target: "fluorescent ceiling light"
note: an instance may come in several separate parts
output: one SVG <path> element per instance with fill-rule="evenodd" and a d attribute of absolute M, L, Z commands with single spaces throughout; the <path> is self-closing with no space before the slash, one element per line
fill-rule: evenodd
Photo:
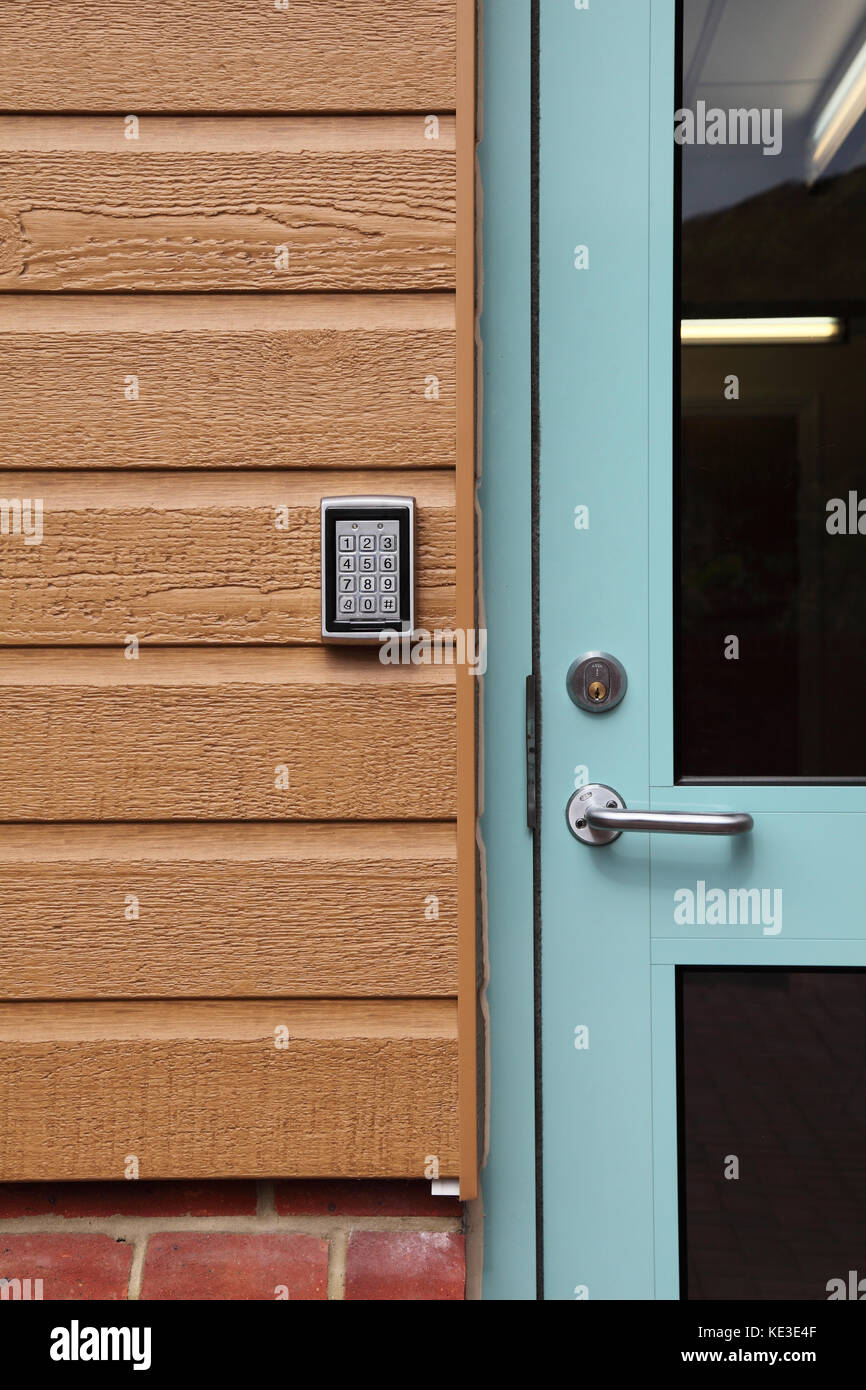
<path fill-rule="evenodd" d="M 694 319 L 682 319 L 681 324 L 681 342 L 686 345 L 797 343 L 831 342 L 840 339 L 843 331 L 841 321 L 833 317 L 811 316 L 807 317 L 769 317 Z"/>
<path fill-rule="evenodd" d="M 817 179 L 837 153 L 866 110 L 866 43 L 864 43 L 819 115 L 813 127 L 810 145 L 810 181 Z"/>

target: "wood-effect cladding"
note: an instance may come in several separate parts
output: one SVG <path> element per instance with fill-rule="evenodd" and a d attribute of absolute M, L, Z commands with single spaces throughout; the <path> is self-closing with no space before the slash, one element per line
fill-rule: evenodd
<path fill-rule="evenodd" d="M 1 109 L 12 111 L 304 111 L 454 111 L 457 93 L 457 12 L 455 0 L 231 0 L 86 0 L 4 0 L 0 25 Z"/>
<path fill-rule="evenodd" d="M 0 118 L 0 288 L 39 291 L 367 291 L 452 289 L 455 279 L 455 164 L 453 120 L 441 117 L 436 140 L 427 139 L 423 117 L 267 118 L 141 117 L 135 140 L 126 138 L 127 126 L 119 117 L 5 117 Z"/>
<path fill-rule="evenodd" d="M 0 295 L 0 418 L 3 434 L 0 469 L 335 469 L 354 470 L 456 468 L 455 308 L 453 295 L 283 295 L 264 293 L 246 296 L 160 295 Z"/>
<path fill-rule="evenodd" d="M 323 495 L 410 494 L 417 502 L 417 624 L 428 630 L 474 627 L 474 3 L 464 0 L 92 0 L 6 0 L 0 14 L 0 499 L 0 1180 L 119 1179 L 134 1154 L 141 1177 L 460 1176 L 463 1197 L 475 1195 L 475 680 L 464 665 L 381 663 L 377 651 L 325 648 L 320 641 L 319 501 Z M 39 535 L 17 524 L 39 502 Z"/>
<path fill-rule="evenodd" d="M 277 1001 L 192 1003 L 0 1004 L 0 1049 L 4 1070 L 3 1168 L 26 1171 L 32 1180 L 94 1179 L 123 1172 L 131 1155 L 138 1161 L 138 1177 L 201 1177 L 204 1153 L 209 1178 L 259 1174 L 362 1177 L 384 1166 L 392 1176 L 415 1177 L 431 1153 L 451 1169 L 458 1163 L 456 1112 L 457 1035 L 455 1001 Z M 282 1029 L 288 1046 L 274 1047 Z"/>

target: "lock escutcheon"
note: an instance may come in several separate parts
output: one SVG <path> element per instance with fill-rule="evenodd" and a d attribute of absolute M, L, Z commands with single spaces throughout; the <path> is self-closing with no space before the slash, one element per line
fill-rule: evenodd
<path fill-rule="evenodd" d="M 626 692 L 627 680 L 625 671 L 618 659 L 605 652 L 589 652 L 575 660 L 569 668 L 566 683 L 570 698 L 581 709 L 595 713 L 602 713 L 614 708 L 620 703 Z"/>

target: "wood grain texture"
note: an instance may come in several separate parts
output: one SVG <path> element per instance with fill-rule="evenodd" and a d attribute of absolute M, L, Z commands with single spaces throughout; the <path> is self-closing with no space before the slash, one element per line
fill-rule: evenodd
<path fill-rule="evenodd" d="M 452 294 L 286 296 L 263 293 L 252 296 L 126 296 L 0 295 L 0 468 L 281 468 L 358 469 L 455 467 L 455 356 L 454 301 Z"/>
<path fill-rule="evenodd" d="M 274 0 L 89 0 L 83 7 L 78 0 L 5 0 L 0 10 L 0 108 L 8 110 L 146 111 L 151 110 L 272 110 L 276 111 L 453 109 L 455 98 L 455 0 L 301 0 L 290 0 L 279 10 Z"/>
<path fill-rule="evenodd" d="M 262 118 L 153 117 L 143 120 L 139 140 L 127 140 L 122 117 L 6 117 L 0 119 L 0 288 L 32 291 L 215 290 L 437 290 L 453 288 L 455 272 L 455 166 L 453 117 L 442 117 L 439 139 L 426 139 L 424 117 Z"/>
<path fill-rule="evenodd" d="M 42 543 L 26 545 L 22 536 L 0 535 L 0 645 L 114 644 L 135 633 L 141 642 L 189 643 L 321 643 L 320 497 L 358 493 L 358 476 L 309 472 L 192 475 L 187 473 L 4 473 L 0 479 L 1 498 L 40 498 L 43 504 Z M 428 630 L 454 628 L 454 484 L 451 472 L 401 475 L 400 492 L 415 496 L 418 505 L 416 554 L 418 624 Z M 368 473 L 359 481 L 365 492 L 384 495 L 394 490 L 393 473 Z"/>
<path fill-rule="evenodd" d="M 279 1176 L 423 1177 L 428 1155 L 438 1155 L 442 1176 L 457 1173 L 456 1014 L 454 1001 L 274 1001 L 269 1002 L 0 1004 L 0 1181 L 122 1179 L 129 1154 L 138 1157 L 140 1178 Z M 288 1048 L 275 1047 L 277 1028 L 288 1029 Z"/>
<path fill-rule="evenodd" d="M 122 652 L 76 648 L 9 650 L 0 664 L 0 820 L 367 820 L 452 819 L 456 810 L 456 760 L 454 667 L 382 665 L 375 650 L 297 648 L 278 650 L 145 649 L 138 660 L 126 660 Z M 288 788 L 275 786 L 286 768 Z"/>
<path fill-rule="evenodd" d="M 350 825 L 247 825 L 6 826 L 0 839 L 0 930 L 4 944 L 0 999 L 199 997 L 203 998 L 445 996 L 457 993 L 456 836 L 451 824 Z"/>

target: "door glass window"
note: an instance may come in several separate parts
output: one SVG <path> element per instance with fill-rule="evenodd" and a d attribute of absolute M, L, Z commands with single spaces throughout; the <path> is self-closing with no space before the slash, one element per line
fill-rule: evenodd
<path fill-rule="evenodd" d="M 679 240 L 676 627 L 676 776 L 678 781 L 866 781 L 866 748 L 862 712 L 866 705 L 866 0 L 681 0 L 681 85 L 674 125 L 678 168 Z"/>
<path fill-rule="evenodd" d="M 682 1297 L 695 1300 L 861 1300 L 866 1298 L 866 1206 L 863 1199 L 863 1176 L 866 1171 L 866 1111 L 862 1103 L 866 1056 L 866 970 L 682 968 L 678 971 L 680 1051 Z"/>

